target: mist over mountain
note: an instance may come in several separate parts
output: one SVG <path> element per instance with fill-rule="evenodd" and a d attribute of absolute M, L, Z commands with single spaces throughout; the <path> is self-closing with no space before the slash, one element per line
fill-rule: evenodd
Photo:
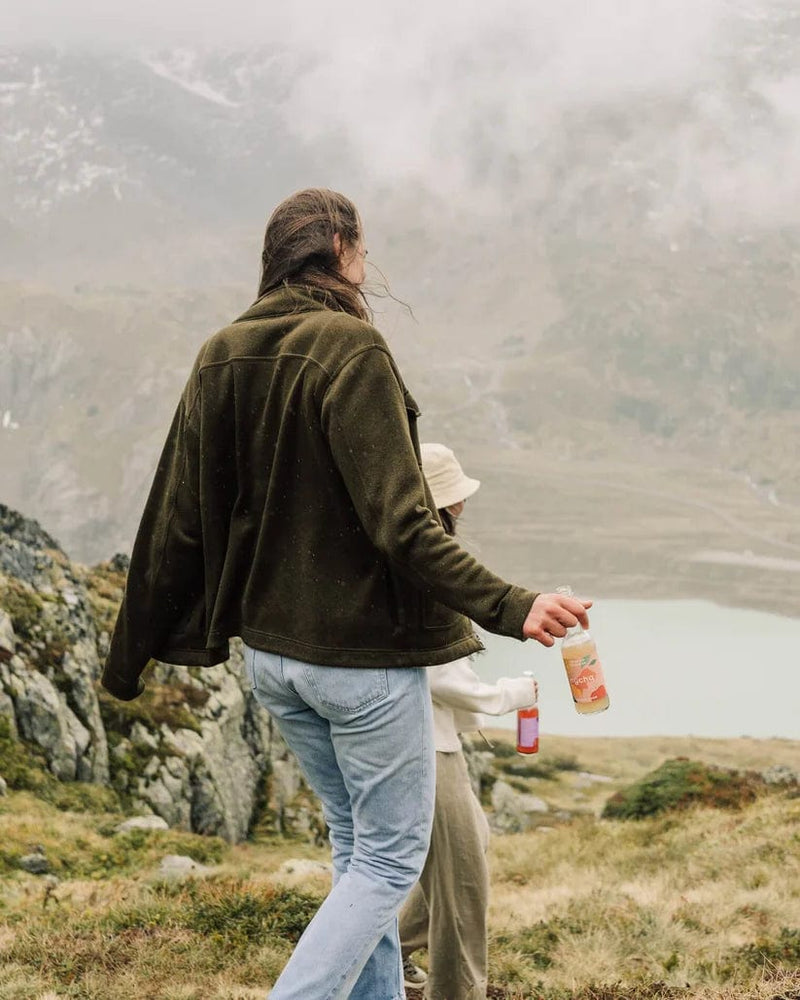
<path fill-rule="evenodd" d="M 797 451 L 800 350 L 796 329 L 800 276 L 800 17 L 787 2 L 681 3 L 638 10 L 611 1 L 600 15 L 578 5 L 504 4 L 492 14 L 468 7 L 454 20 L 442 4 L 413 19 L 393 7 L 366 16 L 342 46 L 324 12 L 312 33 L 287 20 L 272 35 L 255 29 L 249 44 L 234 37 L 163 46 L 66 35 L 58 47 L 21 37 L 0 53 L 0 427 L 0 499 L 39 519 L 78 558 L 97 560 L 129 545 L 164 433 L 197 348 L 214 330 L 245 309 L 255 295 L 262 225 L 275 203 L 296 188 L 322 183 L 346 191 L 362 209 L 370 258 L 414 316 L 391 299 L 376 298 L 376 323 L 388 337 L 423 412 L 422 435 L 449 442 L 490 486 L 494 509 L 475 507 L 475 534 L 518 517 L 521 498 L 535 494 L 541 517 L 543 470 L 580 482 L 588 467 L 620 482 L 652 471 L 694 502 L 717 508 L 723 481 L 743 490 L 736 516 L 762 538 L 763 556 L 794 555 L 800 546 L 791 506 L 800 503 Z M 598 532 L 621 520 L 618 503 L 586 503 Z M 514 569 L 513 543 L 495 538 L 486 546 Z M 738 550 L 755 545 L 732 527 L 718 545 Z"/>

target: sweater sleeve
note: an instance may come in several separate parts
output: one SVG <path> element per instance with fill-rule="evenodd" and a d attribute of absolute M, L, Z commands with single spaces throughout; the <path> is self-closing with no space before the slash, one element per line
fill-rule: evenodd
<path fill-rule="evenodd" d="M 424 480 L 410 432 L 404 392 L 387 349 L 373 345 L 355 353 L 329 383 L 321 409 L 323 431 L 327 434 L 334 458 L 366 533 L 391 564 L 417 588 L 454 610 L 471 618 L 489 631 L 522 639 L 522 626 L 537 594 L 506 582 L 482 565 L 445 532 L 429 506 Z"/>
<path fill-rule="evenodd" d="M 528 708 L 536 703 L 533 679 L 527 677 L 501 678 L 494 684 L 484 683 L 472 669 L 468 658 L 462 658 L 453 662 L 428 668 L 431 696 L 435 701 L 454 709 L 491 715 L 501 715 L 519 708 Z"/>

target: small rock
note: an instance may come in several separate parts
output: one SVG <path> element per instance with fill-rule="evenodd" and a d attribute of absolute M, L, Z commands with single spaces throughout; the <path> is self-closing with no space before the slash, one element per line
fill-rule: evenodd
<path fill-rule="evenodd" d="M 44 854 L 39 852 L 36 852 L 19 858 L 19 866 L 26 871 L 32 874 L 39 875 L 46 874 L 49 870 L 49 864 Z"/>
<path fill-rule="evenodd" d="M 4 778 L 0 775 L 0 797 L 7 796 L 7 783 Z"/>
<path fill-rule="evenodd" d="M 7 662 L 11 659 L 15 652 L 16 640 L 11 619 L 9 615 L 0 608 L 0 661 Z"/>
<path fill-rule="evenodd" d="M 800 775 L 787 765 L 783 764 L 776 764 L 762 772 L 762 777 L 767 784 L 785 784 L 787 785 L 800 783 Z"/>
<path fill-rule="evenodd" d="M 308 859 L 289 859 L 281 865 L 275 874 L 275 879 L 301 882 L 309 878 L 322 877 L 330 878 L 332 874 L 332 864 Z"/>
<path fill-rule="evenodd" d="M 79 603 L 79 598 L 73 589 L 64 589 L 62 592 L 62 597 L 66 605 L 71 608 L 76 607 Z"/>
<path fill-rule="evenodd" d="M 490 819 L 490 824 L 495 831 L 503 833 L 510 833 L 521 832 L 530 828 L 532 824 L 532 814 L 543 814 L 549 812 L 549 807 L 545 801 L 530 794 L 516 792 L 512 787 L 502 780 L 497 780 L 492 789 L 492 801 L 493 813 Z"/>
<path fill-rule="evenodd" d="M 574 783 L 578 787 L 587 787 L 593 784 L 602 783 L 606 784 L 613 782 L 613 778 L 605 775 L 583 771 L 579 771 L 575 773 Z"/>
<path fill-rule="evenodd" d="M 124 833 L 134 830 L 169 830 L 169 824 L 160 816 L 154 815 L 136 816 L 124 821 L 115 828 L 115 833 Z"/>
<path fill-rule="evenodd" d="M 163 858 L 159 867 L 159 875 L 164 878 L 173 879 L 178 879 L 192 876 L 197 877 L 206 876 L 213 873 L 214 869 L 203 865 L 188 856 L 168 855 Z"/>
<path fill-rule="evenodd" d="M 132 726 L 130 732 L 130 741 L 134 746 L 146 749 L 158 750 L 158 741 L 152 733 L 143 725 L 137 721 Z"/>

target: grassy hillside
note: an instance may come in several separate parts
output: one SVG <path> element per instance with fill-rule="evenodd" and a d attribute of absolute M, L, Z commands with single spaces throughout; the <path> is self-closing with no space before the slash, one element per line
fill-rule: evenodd
<path fill-rule="evenodd" d="M 638 821 L 602 820 L 597 813 L 612 792 L 643 776 L 667 758 L 690 753 L 693 759 L 750 769 L 781 763 L 797 767 L 800 745 L 786 741 L 663 739 L 551 739 L 529 775 L 554 804 L 573 805 L 573 814 L 524 834 L 493 837 L 491 849 L 493 888 L 490 916 L 490 995 L 497 1000 L 613 1000 L 653 998 L 784 1000 L 800 998 L 800 803 L 795 786 L 763 790 L 739 809 L 692 808 Z M 172 831 L 112 833 L 120 818 L 98 799 L 94 812 L 65 811 L 27 792 L 11 792 L 0 800 L 0 992 L 1 1000 L 55 1000 L 56 996 L 91 1000 L 261 1000 L 326 889 L 326 875 L 297 876 L 279 871 L 288 858 L 327 861 L 327 851 L 287 840 L 263 839 L 232 847 L 219 840 Z M 158 862 L 166 854 L 185 854 L 211 867 L 205 878 L 169 882 L 158 876 Z M 34 876 L 19 870 L 18 861 L 35 845 L 44 849 L 52 875 Z M 585 771 L 612 779 L 581 786 L 590 796 L 577 811 L 575 781 Z M 497 761 L 520 761 L 501 750 Z"/>

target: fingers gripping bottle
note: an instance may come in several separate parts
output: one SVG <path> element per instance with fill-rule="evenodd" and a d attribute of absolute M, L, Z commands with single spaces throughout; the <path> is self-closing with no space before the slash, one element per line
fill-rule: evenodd
<path fill-rule="evenodd" d="M 606 687 L 603 669 L 598 657 L 596 645 L 588 630 L 579 624 L 569 629 L 561 641 L 561 652 L 576 710 L 581 714 L 590 714 L 602 711 L 608 708 L 610 703 Z M 557 592 L 566 596 L 572 596 L 571 587 L 558 587 Z"/>
<path fill-rule="evenodd" d="M 516 749 L 518 754 L 527 755 L 537 753 L 539 748 L 539 711 L 536 705 L 529 708 L 522 708 L 517 710 L 517 740 Z M 531 673 L 526 671 L 525 676 L 533 677 Z"/>

